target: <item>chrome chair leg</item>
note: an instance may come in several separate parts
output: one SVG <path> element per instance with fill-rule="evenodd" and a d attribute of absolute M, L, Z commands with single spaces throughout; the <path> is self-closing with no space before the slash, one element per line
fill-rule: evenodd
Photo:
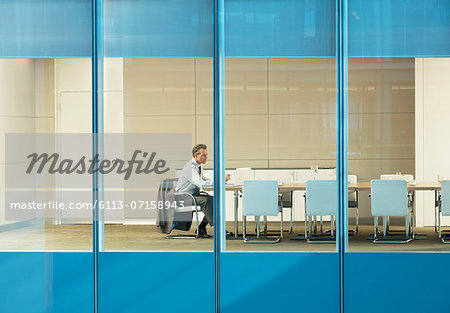
<path fill-rule="evenodd" d="M 331 222 L 331 237 L 334 237 L 334 216 L 331 216 L 330 220 Z"/>
<path fill-rule="evenodd" d="M 257 216 L 255 218 L 256 227 L 257 231 L 256 230 L 257 235 L 257 239 L 260 239 L 260 218 L 261 217 Z"/>
<path fill-rule="evenodd" d="M 247 240 L 246 235 L 246 216 L 243 216 L 243 237 L 244 241 Z"/>
<path fill-rule="evenodd" d="M 378 218 L 376 215 L 374 218 L 374 240 L 378 239 L 377 238 L 378 224 Z"/>
<path fill-rule="evenodd" d="M 267 235 L 267 216 L 264 216 L 264 235 Z"/>

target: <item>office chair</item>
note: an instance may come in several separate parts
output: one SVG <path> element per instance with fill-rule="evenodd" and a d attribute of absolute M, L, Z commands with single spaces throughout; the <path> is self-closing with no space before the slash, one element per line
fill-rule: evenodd
<path fill-rule="evenodd" d="M 368 195 L 371 199 L 371 212 L 374 219 L 374 234 L 373 243 L 408 243 L 413 239 L 410 228 L 415 226 L 411 223 L 412 213 L 412 197 L 407 190 L 407 184 L 405 180 L 371 180 L 371 194 Z M 390 216 L 405 216 L 405 237 L 388 237 L 387 218 Z M 378 217 L 383 216 L 383 237 L 378 239 Z"/>
<path fill-rule="evenodd" d="M 255 180 L 277 180 L 279 184 L 290 184 L 294 182 L 294 170 L 256 170 L 255 173 Z M 286 191 L 281 194 L 281 199 L 280 203 L 281 207 L 280 209 L 290 208 L 290 225 L 289 230 L 284 230 L 289 233 L 292 233 L 293 227 L 293 191 Z M 265 229 L 267 232 L 267 217 L 264 221 L 265 225 Z"/>
<path fill-rule="evenodd" d="M 243 233 L 244 243 L 278 243 L 283 237 L 283 212 L 280 208 L 279 204 L 278 183 L 277 181 L 253 181 L 247 180 L 243 182 L 243 204 L 242 208 L 243 220 Z M 261 233 L 260 228 L 260 217 L 273 216 L 277 216 L 281 212 L 281 228 L 279 237 L 266 237 L 269 239 L 276 239 L 274 240 L 260 240 Z M 246 218 L 249 216 L 255 216 L 256 230 L 256 238 L 247 237 L 246 232 Z"/>
<path fill-rule="evenodd" d="M 450 243 L 450 230 L 442 230 L 441 223 L 441 216 L 450 216 L 450 180 L 442 180 L 441 183 L 441 191 L 438 197 L 438 231 L 439 237 L 443 243 Z"/>
<path fill-rule="evenodd" d="M 358 194 L 358 190 L 353 190 L 355 191 L 349 191 L 348 196 L 348 209 L 355 209 L 356 215 L 355 229 L 349 231 L 352 235 L 356 235 L 358 233 L 359 227 L 359 207 L 358 202 L 359 204 Z M 356 184 L 357 182 L 357 176 L 355 175 L 348 175 L 348 182 L 352 184 Z"/>
<path fill-rule="evenodd" d="M 414 178 L 412 174 L 403 174 L 399 173 L 401 174 L 384 174 L 380 175 L 380 179 L 383 180 L 404 180 L 408 183 L 412 182 Z M 390 218 L 386 216 L 386 233 L 389 234 L 390 232 L 395 233 L 401 232 L 403 231 L 395 230 L 391 230 L 390 227 Z M 411 198 L 413 197 L 413 193 L 409 192 Z M 427 236 L 424 234 L 419 234 L 417 235 L 422 235 Z M 415 221 L 414 219 L 413 222 L 415 225 Z M 413 214 L 413 220 L 415 217 Z M 380 234 L 379 231 L 378 234 Z M 377 228 L 378 230 L 378 225 Z M 418 238 L 421 239 L 423 238 Z"/>
<path fill-rule="evenodd" d="M 336 239 L 335 232 L 335 224 L 334 220 L 336 216 L 338 207 L 338 203 L 337 184 L 336 180 L 311 180 L 306 182 L 305 207 L 305 238 L 308 243 L 334 243 Z M 312 219 L 317 216 L 330 216 L 330 236 L 325 236 L 322 230 L 320 234 L 317 233 L 317 229 L 312 230 Z"/>
<path fill-rule="evenodd" d="M 198 214 L 201 210 L 200 206 L 197 206 L 195 199 L 191 194 L 183 192 L 175 192 L 175 188 L 178 178 L 173 179 L 164 179 L 160 184 L 158 195 L 158 203 L 162 202 L 164 205 L 167 201 L 171 204 L 176 203 L 175 207 L 171 205 L 158 210 L 157 218 L 158 216 L 157 224 L 161 232 L 168 234 L 170 234 L 173 229 L 177 229 L 186 231 L 190 230 L 193 215 L 195 215 L 196 225 L 196 230 L 195 235 L 185 234 L 168 235 L 164 238 L 171 239 L 194 239 L 198 238 L 199 230 L 199 221 Z"/>

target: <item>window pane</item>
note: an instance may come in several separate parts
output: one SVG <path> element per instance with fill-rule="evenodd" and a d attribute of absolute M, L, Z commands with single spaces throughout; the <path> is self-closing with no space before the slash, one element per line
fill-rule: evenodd
<path fill-rule="evenodd" d="M 305 237 L 306 182 L 327 180 L 324 185 L 331 183 L 330 197 L 332 204 L 330 210 L 337 213 L 336 170 L 336 78 L 334 1 L 328 1 L 259 1 L 226 1 L 226 42 L 225 79 L 226 167 L 231 179 L 227 187 L 226 206 L 227 230 L 235 233 L 227 242 L 227 251 L 335 251 L 336 218 L 331 221 L 330 214 L 314 214 L 309 210 L 308 240 Z M 281 218 L 283 218 L 283 239 L 276 245 L 246 244 L 251 241 L 278 241 L 280 236 Z M 275 197 L 279 196 L 279 201 L 268 198 L 265 184 L 269 181 L 275 182 Z M 310 244 L 306 241 L 328 241 L 320 245 Z M 244 223 L 247 240 L 242 237 Z M 260 193 L 251 191 L 253 184 Z M 263 213 L 268 213 L 267 226 Z"/>
<path fill-rule="evenodd" d="M 214 243 L 211 239 L 195 239 L 198 225 L 203 225 L 204 212 L 195 213 L 191 195 L 181 195 L 180 192 L 195 192 L 192 183 L 199 174 L 182 168 L 193 160 L 192 149 L 195 144 L 207 144 L 207 162 L 202 165 L 202 175 L 205 179 L 213 177 L 213 112 L 212 11 L 212 2 L 203 0 L 192 1 L 105 1 L 105 33 L 104 112 L 105 154 L 116 153 L 122 148 L 124 156 L 131 157 L 134 151 L 141 151 L 137 158 L 147 163 L 151 154 L 155 153 L 155 162 L 160 159 L 167 163 L 168 172 L 159 174 L 155 172 L 134 175 L 117 185 L 112 175 L 104 175 L 105 191 L 104 200 L 116 204 L 123 204 L 123 208 L 115 212 L 105 212 L 105 250 L 211 251 Z M 178 181 L 182 177 L 189 180 L 188 188 Z M 168 238 L 190 236 L 190 239 L 169 240 Z M 212 235 L 212 229 L 208 226 L 205 230 Z M 213 185 L 206 191 L 212 194 Z"/>

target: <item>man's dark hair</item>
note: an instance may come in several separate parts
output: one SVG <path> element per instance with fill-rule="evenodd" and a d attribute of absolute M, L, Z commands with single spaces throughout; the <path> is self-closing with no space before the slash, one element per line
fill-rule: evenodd
<path fill-rule="evenodd" d="M 197 153 L 198 155 L 198 153 L 200 149 L 205 149 L 206 151 L 207 147 L 205 144 L 198 144 L 194 146 L 192 150 L 192 154 L 194 158 Z"/>

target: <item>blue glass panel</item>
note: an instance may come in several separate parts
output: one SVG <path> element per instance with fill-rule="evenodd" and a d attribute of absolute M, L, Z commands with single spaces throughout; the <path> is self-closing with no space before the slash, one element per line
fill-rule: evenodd
<path fill-rule="evenodd" d="M 415 57 L 438 56 L 450 56 L 450 1 L 399 0 L 349 0 L 349 57 Z"/>
<path fill-rule="evenodd" d="M 158 312 L 173 313 L 186 312 L 205 313 L 214 312 L 214 253 L 210 252 L 100 252 L 99 257 L 99 302 L 100 312 L 105 313 L 119 312 L 124 313 Z"/>
<path fill-rule="evenodd" d="M 88 313 L 94 311 L 93 254 L 89 252 L 79 252 L 75 253 L 69 252 L 0 252 L 0 292 L 1 296 L 0 307 L 0 312 L 17 313 L 29 312 L 42 313 L 54 313 L 61 312 L 74 313 L 83 312 Z"/>
<path fill-rule="evenodd" d="M 105 2 L 105 56 L 110 57 L 212 57 L 213 49 L 212 22 L 212 0 L 206 0 L 137 0 L 133 1 L 121 0 L 111 0 Z"/>
<path fill-rule="evenodd" d="M 350 253 L 345 255 L 345 284 L 344 288 L 345 296 L 345 313 L 358 313 L 363 311 L 369 313 L 377 313 L 381 310 L 388 312 L 405 312 L 412 313 L 435 312 L 443 312 L 448 311 L 448 282 L 450 278 L 448 267 L 450 257 L 450 253 Z"/>
<path fill-rule="evenodd" d="M 0 4 L 0 57 L 7 58 L 14 58 L 18 57 L 31 58 L 56 57 L 89 57 L 91 53 L 91 0 L 2 0 Z"/>
<path fill-rule="evenodd" d="M 335 55 L 335 1 L 330 0 L 225 0 L 225 56 L 230 57 L 329 57 Z"/>
<path fill-rule="evenodd" d="M 236 253 L 228 252 L 221 255 L 221 287 L 220 312 L 224 313 L 245 312 L 271 313 L 276 312 L 312 312 L 333 313 L 338 311 L 339 305 L 339 280 L 338 253 L 288 253 L 252 252 L 248 253 L 240 252 Z"/>

